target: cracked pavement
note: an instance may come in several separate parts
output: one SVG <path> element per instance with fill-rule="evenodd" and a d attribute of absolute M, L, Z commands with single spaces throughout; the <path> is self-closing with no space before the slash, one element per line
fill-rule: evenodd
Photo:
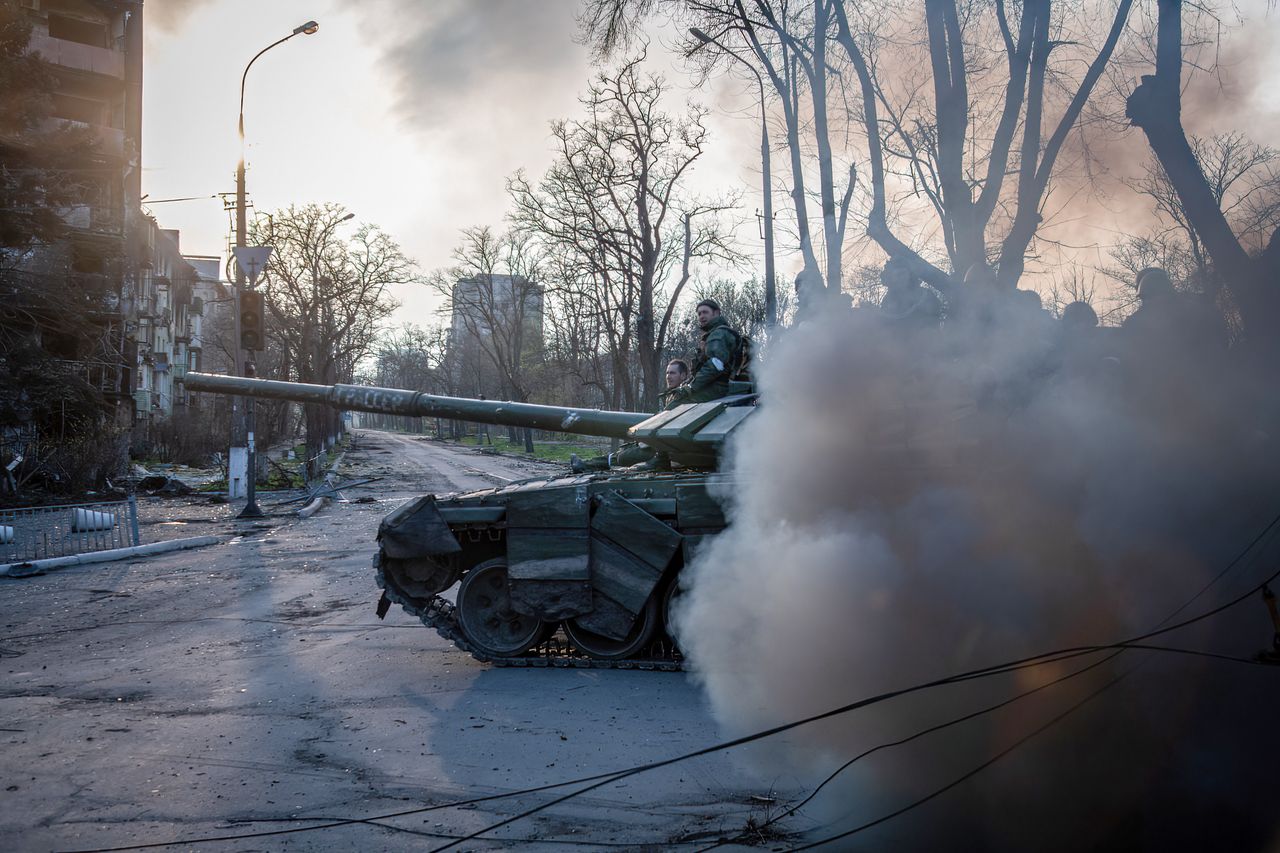
<path fill-rule="evenodd" d="M 689 674 L 565 669 L 495 669 L 471 659 L 395 607 L 381 623 L 372 611 L 378 594 L 369 563 L 378 520 L 401 500 L 420 493 L 476 488 L 556 470 L 542 463 L 491 456 L 401 435 L 362 430 L 340 473 L 346 478 L 382 476 L 306 521 L 281 512 L 258 522 L 236 522 L 230 509 L 193 499 L 147 504 L 150 518 L 186 518 L 186 524 L 156 523 L 145 530 L 227 536 L 222 545 L 135 561 L 75 567 L 36 577 L 5 580 L 0 600 L 0 720 L 4 784 L 0 828 L 7 850 L 81 850 L 166 842 L 189 849 L 201 838 L 294 830 L 408 810 L 436 808 L 390 820 L 199 844 L 213 850 L 423 850 L 547 801 L 551 794 L 513 796 L 456 808 L 457 800 L 493 796 L 673 756 L 723 739 Z M 739 756 L 720 753 L 605 786 L 455 849 L 502 849 L 536 843 L 539 849 L 692 849 L 767 818 L 797 780 L 754 776 Z"/>

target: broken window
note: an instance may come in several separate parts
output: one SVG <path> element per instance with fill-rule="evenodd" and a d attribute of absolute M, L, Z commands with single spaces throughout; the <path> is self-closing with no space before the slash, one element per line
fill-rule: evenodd
<path fill-rule="evenodd" d="M 110 48 L 109 33 L 105 22 L 93 21 L 54 14 L 49 14 L 48 31 L 50 37 L 66 40 L 95 47 Z"/>

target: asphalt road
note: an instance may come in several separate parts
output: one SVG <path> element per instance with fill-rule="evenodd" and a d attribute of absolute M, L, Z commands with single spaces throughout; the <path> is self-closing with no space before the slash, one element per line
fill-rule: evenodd
<path fill-rule="evenodd" d="M 428 850 L 551 799 L 553 793 L 519 794 L 526 789 L 666 758 L 713 743 L 721 738 L 690 675 L 629 671 L 494 669 L 455 649 L 396 607 L 382 623 L 372 612 L 378 593 L 369 564 L 377 521 L 403 498 L 429 491 L 443 494 L 555 471 L 547 466 L 465 451 L 405 436 L 363 430 L 343 469 L 344 476 L 382 477 L 306 521 L 283 513 L 255 522 L 235 522 L 219 507 L 191 534 L 223 533 L 224 544 L 145 560 L 70 568 L 35 578 L 0 580 L 0 736 L 3 785 L 0 832 L 5 850 L 83 850 L 172 843 L 176 850 Z M 694 849 L 776 813 L 795 779 L 754 777 L 736 755 L 718 754 L 607 785 L 504 828 L 453 849 Z M 459 807 L 459 800 L 497 798 Z"/>

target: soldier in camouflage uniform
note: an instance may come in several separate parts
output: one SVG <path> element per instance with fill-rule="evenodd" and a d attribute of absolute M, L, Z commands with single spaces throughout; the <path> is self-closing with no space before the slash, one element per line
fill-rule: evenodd
<path fill-rule="evenodd" d="M 694 364 L 692 379 L 671 391 L 671 397 L 676 403 L 707 402 L 728 395 L 730 375 L 740 342 L 740 335 L 732 329 L 722 315 L 719 303 L 709 298 L 697 303 L 697 319 L 702 332 L 699 355 Z"/>
<path fill-rule="evenodd" d="M 720 306 L 715 300 L 708 298 L 699 302 L 696 309 L 697 317 L 702 334 L 698 356 L 694 363 L 692 379 L 671 391 L 668 408 L 676 405 L 707 402 L 727 396 L 731 376 L 741 340 L 740 335 L 730 327 L 721 314 Z M 651 459 L 633 467 L 640 470 L 666 471 L 671 469 L 670 459 L 665 452 L 656 452 Z"/>
<path fill-rule="evenodd" d="M 655 453 L 653 449 L 637 443 L 626 443 L 613 453 L 584 460 L 579 458 L 576 454 L 571 454 L 570 465 L 575 474 L 590 471 L 602 471 L 612 467 L 624 467 L 648 462 L 654 458 Z M 689 379 L 690 371 L 688 363 L 682 359 L 673 359 L 666 366 L 665 377 L 668 393 L 658 401 L 665 411 L 682 403 L 672 399 L 669 392 L 681 386 Z"/>

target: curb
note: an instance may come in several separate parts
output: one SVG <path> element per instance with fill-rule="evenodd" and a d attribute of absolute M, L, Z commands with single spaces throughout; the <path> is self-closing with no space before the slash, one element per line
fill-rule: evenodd
<path fill-rule="evenodd" d="M 48 558 L 4 565 L 0 575 L 18 578 L 41 574 L 47 571 L 70 566 L 115 561 L 207 546 L 221 542 L 221 538 L 216 536 L 203 536 L 178 539 L 64 557 Z"/>

